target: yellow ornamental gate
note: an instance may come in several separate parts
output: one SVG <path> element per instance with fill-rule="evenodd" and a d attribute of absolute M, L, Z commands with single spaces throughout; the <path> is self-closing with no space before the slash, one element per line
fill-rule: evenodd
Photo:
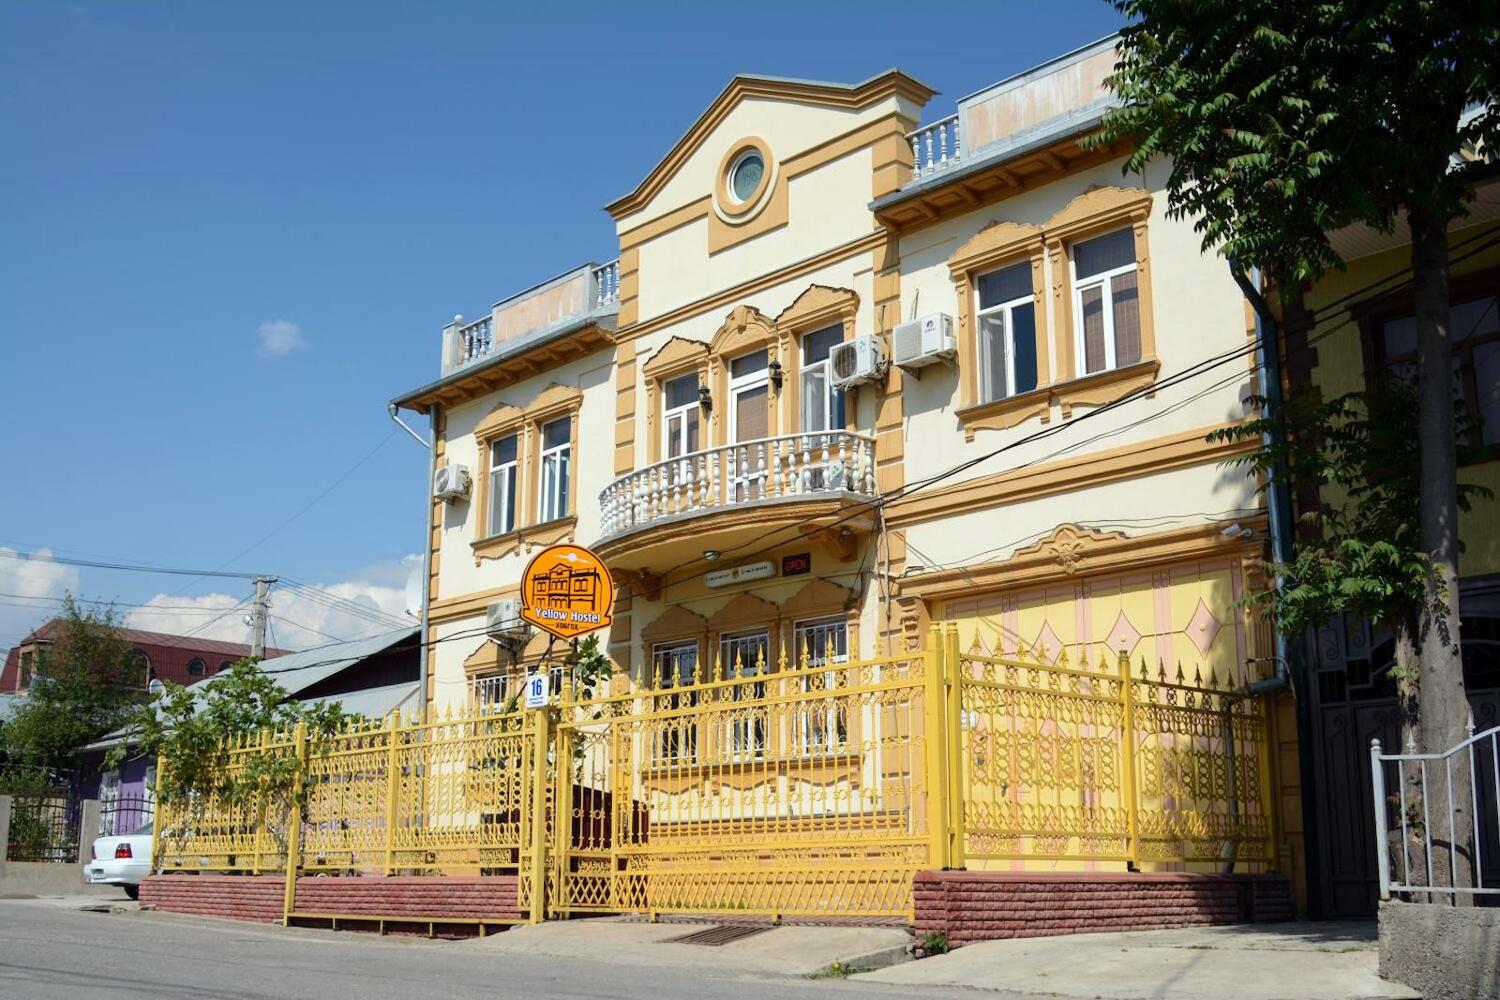
<path fill-rule="evenodd" d="M 912 912 L 911 885 L 915 872 L 932 864 L 933 812 L 943 790 L 928 783 L 930 758 L 940 747 L 925 738 L 933 730 L 925 706 L 941 707 L 941 691 L 932 699 L 928 652 L 844 663 L 830 652 L 796 661 L 716 663 L 667 686 L 560 706 L 554 801 L 569 804 L 570 821 L 554 825 L 550 907 L 553 912 L 729 913 L 778 917 L 861 917 L 906 919 Z"/>

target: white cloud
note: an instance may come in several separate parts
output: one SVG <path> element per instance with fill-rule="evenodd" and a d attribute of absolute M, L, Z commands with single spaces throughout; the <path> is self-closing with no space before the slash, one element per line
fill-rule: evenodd
<path fill-rule="evenodd" d="M 260 324 L 257 331 L 260 344 L 260 351 L 263 356 L 276 357 L 307 348 L 308 342 L 299 324 L 286 320 L 278 319 L 264 322 Z"/>
<path fill-rule="evenodd" d="M 421 557 L 413 554 L 395 562 L 377 564 L 358 571 L 345 580 L 327 584 L 309 584 L 317 593 L 311 594 L 281 584 L 271 588 L 271 634 L 267 644 L 286 649 L 298 649 L 325 644 L 340 639 L 353 639 L 389 631 L 399 627 L 392 618 L 414 625 L 418 623 L 419 606 L 408 616 L 408 580 L 413 574 L 420 575 Z M 133 627 L 178 634 L 189 632 L 207 638 L 249 643 L 251 633 L 243 618 L 250 612 L 248 603 L 206 626 L 203 609 L 226 610 L 235 606 L 242 595 L 218 593 L 194 597 L 160 593 L 128 615 L 125 623 Z M 346 606 L 350 601 L 364 612 Z"/>
<path fill-rule="evenodd" d="M 37 559 L 13 558 L 16 550 L 0 548 L 0 594 L 13 595 L 0 598 L 0 647 L 0 659 L 5 649 L 31 631 L 56 615 L 60 606 L 54 602 L 70 591 L 77 593 L 79 587 L 79 571 L 74 567 Z M 51 555 L 50 550 L 42 549 L 38 555 Z M 27 598 L 43 598 L 47 600 L 27 600 Z"/>

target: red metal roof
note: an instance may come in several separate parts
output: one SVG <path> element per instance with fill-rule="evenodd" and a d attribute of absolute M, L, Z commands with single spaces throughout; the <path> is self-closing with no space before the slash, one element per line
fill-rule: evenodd
<path fill-rule="evenodd" d="M 126 628 L 119 628 L 120 634 L 132 647 L 145 655 L 149 661 L 151 678 L 189 685 L 219 672 L 225 665 L 250 655 L 250 645 L 192 636 L 184 636 Z M 0 693 L 10 693 L 19 689 L 19 648 L 35 642 L 51 642 L 61 623 L 55 618 L 29 634 L 8 651 L 0 677 Z M 201 675 L 192 674 L 190 665 L 194 659 L 203 661 L 204 670 Z M 270 648 L 263 653 L 267 657 L 282 655 L 288 651 Z M 150 678 L 143 677 L 141 681 L 143 688 Z"/>

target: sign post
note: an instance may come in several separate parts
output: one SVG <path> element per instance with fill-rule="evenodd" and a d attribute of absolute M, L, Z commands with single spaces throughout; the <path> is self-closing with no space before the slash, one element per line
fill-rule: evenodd
<path fill-rule="evenodd" d="M 567 642 L 610 625 L 614 591 L 612 578 L 601 560 L 592 551 L 577 545 L 556 545 L 539 552 L 528 564 L 521 579 L 522 619 L 550 635 Z M 544 667 L 525 677 L 524 706 L 534 712 L 533 723 L 531 814 L 529 872 L 530 904 L 529 919 L 534 923 L 545 919 L 548 911 L 547 888 L 548 845 L 547 840 L 547 790 L 549 782 L 548 754 L 554 737 L 549 711 L 552 695 L 549 672 Z M 554 831 L 565 852 L 570 826 L 565 818 L 556 822 Z M 561 738 L 556 752 L 560 768 L 569 756 Z M 553 808 L 566 818 L 571 804 L 555 801 Z M 571 739 L 570 729 L 557 730 Z"/>

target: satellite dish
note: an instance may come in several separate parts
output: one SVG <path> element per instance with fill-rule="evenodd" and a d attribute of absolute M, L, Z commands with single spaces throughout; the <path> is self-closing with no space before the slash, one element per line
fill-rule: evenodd
<path fill-rule="evenodd" d="M 165 688 L 165 684 L 159 679 L 152 679 L 148 684 L 148 693 L 154 696 L 160 694 Z"/>

